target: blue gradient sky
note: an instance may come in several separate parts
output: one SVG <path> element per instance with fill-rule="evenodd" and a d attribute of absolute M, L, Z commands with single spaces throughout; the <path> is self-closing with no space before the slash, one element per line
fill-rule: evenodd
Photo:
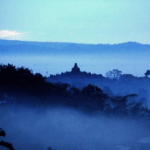
<path fill-rule="evenodd" d="M 0 39 L 13 39 L 31 41 L 38 41 L 61 42 L 90 43 L 96 44 L 99 43 L 120 43 L 130 41 L 134 41 L 147 44 L 150 44 L 150 0 L 85 0 L 22 0 L 0 0 Z"/>

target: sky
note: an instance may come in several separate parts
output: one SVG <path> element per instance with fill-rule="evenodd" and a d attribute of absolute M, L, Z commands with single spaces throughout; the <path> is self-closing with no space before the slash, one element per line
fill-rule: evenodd
<path fill-rule="evenodd" d="M 0 0 L 0 39 L 19 40 L 29 41 L 60 42 L 70 42 L 77 43 L 96 44 L 100 43 L 107 44 L 115 44 L 129 41 L 133 41 L 145 44 L 150 44 L 150 0 L 85 0 L 22 0 Z"/>

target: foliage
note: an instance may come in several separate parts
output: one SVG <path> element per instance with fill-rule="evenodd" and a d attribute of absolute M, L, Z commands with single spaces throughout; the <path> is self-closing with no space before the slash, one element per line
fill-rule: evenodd
<path fill-rule="evenodd" d="M 147 70 L 145 74 L 146 77 L 150 76 L 150 70 Z"/>
<path fill-rule="evenodd" d="M 95 85 L 89 84 L 81 89 L 79 89 L 66 83 L 53 83 L 47 82 L 45 77 L 38 73 L 33 75 L 32 71 L 27 68 L 22 67 L 18 68 L 12 65 L 8 64 L 9 65 L 0 65 L 0 98 L 4 100 L 8 104 L 26 105 L 31 106 L 41 105 L 45 106 L 54 105 L 61 105 L 74 108 L 79 110 L 88 112 L 93 113 L 98 111 L 102 111 L 107 114 L 136 115 L 142 117 L 146 116 L 146 117 L 150 116 L 150 111 L 145 107 L 143 105 L 142 101 L 138 102 L 135 101 L 136 94 L 131 94 L 124 96 L 115 96 L 107 85 L 103 90 Z M 116 78 L 120 76 L 121 72 L 117 70 L 113 70 L 116 74 L 112 76 Z"/>
<path fill-rule="evenodd" d="M 106 77 L 110 79 L 119 79 L 121 75 L 122 71 L 121 71 L 117 69 L 113 69 L 113 71 L 110 71 L 106 73 Z"/>
<path fill-rule="evenodd" d="M 1 141 L 0 142 L 0 146 L 2 146 L 9 149 L 10 150 L 14 150 L 13 146 L 11 146 L 13 145 L 7 142 Z M 1 136 L 5 137 L 6 135 L 5 131 L 0 128 L 0 136 Z"/>

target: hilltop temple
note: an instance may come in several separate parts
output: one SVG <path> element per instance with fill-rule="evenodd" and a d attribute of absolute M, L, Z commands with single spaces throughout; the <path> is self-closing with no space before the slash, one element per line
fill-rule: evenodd
<path fill-rule="evenodd" d="M 80 70 L 80 69 L 77 64 L 78 63 L 75 63 L 73 68 L 72 69 L 71 73 L 73 74 L 77 74 L 81 73 Z"/>
<path fill-rule="evenodd" d="M 78 63 L 75 63 L 73 68 L 72 68 L 70 72 L 69 71 L 59 74 L 54 75 L 50 75 L 49 80 L 58 79 L 58 80 L 63 78 L 67 79 L 68 77 L 68 79 L 73 77 L 76 78 L 82 78 L 80 77 L 85 78 L 90 78 L 97 77 L 95 78 L 99 77 L 98 78 L 104 77 L 100 74 L 91 74 L 90 72 L 88 73 L 84 71 L 82 71 L 84 72 L 80 71 L 80 69 L 77 64 Z"/>
<path fill-rule="evenodd" d="M 67 83 L 71 85 L 78 86 L 76 87 L 80 87 L 84 86 L 92 81 L 93 85 L 94 83 L 96 84 L 99 80 L 103 78 L 102 74 L 91 74 L 90 72 L 80 71 L 80 69 L 77 64 L 78 63 L 75 63 L 72 69 L 71 70 L 71 71 L 62 72 L 62 73 L 54 75 L 49 75 L 51 76 L 47 78 L 47 81 L 53 83 Z"/>

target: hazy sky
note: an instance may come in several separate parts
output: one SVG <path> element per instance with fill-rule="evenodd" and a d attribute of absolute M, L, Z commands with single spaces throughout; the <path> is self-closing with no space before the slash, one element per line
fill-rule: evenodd
<path fill-rule="evenodd" d="M 0 0 L 0 38 L 33 41 L 41 41 L 64 42 L 89 43 L 111 43 L 109 44 L 131 41 L 150 44 L 150 0 Z"/>

